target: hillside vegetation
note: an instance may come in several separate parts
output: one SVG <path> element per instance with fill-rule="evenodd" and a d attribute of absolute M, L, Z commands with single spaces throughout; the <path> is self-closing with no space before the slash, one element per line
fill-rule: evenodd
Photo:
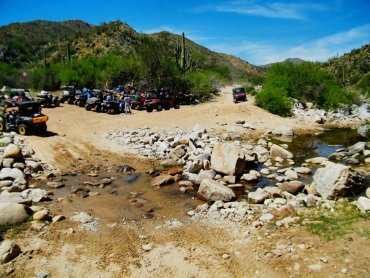
<path fill-rule="evenodd" d="M 166 87 L 175 90 L 189 90 L 198 94 L 202 98 L 209 98 L 211 93 L 215 92 L 218 85 L 248 79 L 261 74 L 261 70 L 235 57 L 214 52 L 187 39 L 185 44 L 186 50 L 190 55 L 192 62 L 191 68 L 184 75 L 177 65 L 175 53 L 177 47 L 182 37 L 165 31 L 151 35 L 139 33 L 123 22 L 117 21 L 94 26 L 81 21 L 50 22 L 46 21 L 34 21 L 29 23 L 13 24 L 0 28 L 0 86 L 6 85 L 51 90 L 57 89 L 63 84 L 94 87 L 112 87 L 128 82 L 132 82 L 149 88 Z M 26 71 L 26 76 L 21 74 Z"/>

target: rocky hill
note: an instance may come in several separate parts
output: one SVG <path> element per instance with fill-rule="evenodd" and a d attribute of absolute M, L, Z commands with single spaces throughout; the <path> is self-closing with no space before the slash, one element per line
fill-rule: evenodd
<path fill-rule="evenodd" d="M 367 44 L 358 49 L 354 49 L 350 52 L 343 55 L 344 56 L 336 57 L 331 59 L 327 62 L 323 64 L 324 68 L 336 77 L 337 81 L 344 85 L 354 85 L 363 82 L 364 78 L 370 79 L 370 44 Z M 370 84 L 367 85 L 370 86 Z"/>
<path fill-rule="evenodd" d="M 98 26 L 91 25 L 82 21 L 75 20 L 73 21 L 53 22 L 47 21 L 36 21 L 25 23 L 19 23 L 7 25 L 0 28 L 0 61 L 19 67 L 27 66 L 30 67 L 41 63 L 45 56 L 48 62 L 58 62 L 67 57 L 67 50 L 74 58 L 85 57 L 89 55 L 102 56 L 107 53 L 112 53 L 125 55 L 136 51 L 140 45 L 145 44 L 145 39 L 150 38 L 157 39 L 164 35 L 169 41 L 168 43 L 175 46 L 180 37 L 178 35 L 167 32 L 163 32 L 149 35 L 136 32 L 135 30 L 128 25 L 120 21 L 105 23 Z M 242 60 L 232 56 L 214 52 L 187 39 L 188 45 L 192 53 L 197 66 L 201 68 L 208 65 L 225 66 L 230 70 L 232 76 L 248 76 L 261 74 L 261 70 L 254 66 Z"/>
<path fill-rule="evenodd" d="M 285 60 L 281 62 L 276 62 L 279 63 L 287 63 L 289 62 L 295 64 L 299 64 L 303 62 L 305 62 L 305 61 L 299 58 L 289 58 L 285 59 Z M 275 63 L 269 63 L 271 64 L 261 65 L 259 66 L 260 68 L 267 69 L 273 65 L 273 64 L 277 64 Z"/>

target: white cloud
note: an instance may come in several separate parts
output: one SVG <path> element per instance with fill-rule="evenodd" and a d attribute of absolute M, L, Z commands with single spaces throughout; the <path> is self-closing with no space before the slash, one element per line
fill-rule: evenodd
<path fill-rule="evenodd" d="M 323 5 L 307 3 L 286 3 L 280 2 L 262 3 L 258 3 L 261 1 L 253 1 L 244 0 L 240 1 L 235 1 L 196 7 L 194 10 L 196 12 L 205 12 L 210 11 L 232 13 L 240 14 L 245 15 L 250 15 L 266 17 L 271 18 L 292 19 L 299 20 L 305 20 L 307 12 L 314 10 L 318 11 L 327 9 Z"/>
<path fill-rule="evenodd" d="M 289 47 L 285 45 L 273 45 L 273 42 L 258 42 L 244 41 L 236 46 L 229 44 L 220 44 L 208 45 L 208 47 L 216 51 L 232 54 L 241 58 L 255 65 L 261 65 L 285 60 L 287 58 L 300 58 L 309 61 L 324 61 L 334 56 L 338 53 L 340 55 L 350 51 L 363 45 L 370 42 L 370 24 L 366 24 L 349 30 L 347 31 L 324 37 L 307 43 Z"/>

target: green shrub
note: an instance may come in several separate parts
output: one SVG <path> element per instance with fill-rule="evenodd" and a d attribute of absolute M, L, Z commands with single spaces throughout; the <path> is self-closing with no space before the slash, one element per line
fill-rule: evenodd
<path fill-rule="evenodd" d="M 268 88 L 264 88 L 261 92 L 257 93 L 256 98 L 256 104 L 274 114 L 282 116 L 290 116 L 291 112 L 292 103 L 290 99 L 287 95 L 287 93 L 284 89 L 277 87 L 272 87 Z"/>

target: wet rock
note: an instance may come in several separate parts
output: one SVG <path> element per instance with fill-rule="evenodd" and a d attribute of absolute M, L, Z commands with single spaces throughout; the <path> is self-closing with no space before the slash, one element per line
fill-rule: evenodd
<path fill-rule="evenodd" d="M 113 179 L 111 178 L 103 178 L 97 182 L 101 185 L 107 185 L 112 183 L 113 181 Z"/>
<path fill-rule="evenodd" d="M 65 186 L 65 184 L 61 182 L 48 182 L 47 185 L 49 188 L 56 189 L 61 188 Z"/>
<path fill-rule="evenodd" d="M 84 212 L 80 212 L 82 213 L 77 213 L 76 215 L 71 217 L 70 220 L 77 222 L 84 223 L 82 224 L 87 223 L 94 221 L 94 218 L 88 214 Z"/>
<path fill-rule="evenodd" d="M 324 157 L 313 157 L 315 158 L 306 159 L 305 162 L 313 164 L 320 164 L 324 162 L 328 161 L 328 158 Z"/>
<path fill-rule="evenodd" d="M 234 144 L 228 143 L 216 143 L 213 150 L 211 157 L 211 168 L 217 172 L 222 173 L 228 175 L 237 175 L 241 174 L 244 170 L 246 161 L 245 160 L 245 156 L 240 146 Z"/>
<path fill-rule="evenodd" d="M 88 193 L 89 191 L 90 193 L 90 189 L 87 188 L 82 186 L 72 186 L 70 190 L 71 192 L 71 193 L 75 194 L 79 192 L 80 191 L 84 191 Z"/>
<path fill-rule="evenodd" d="M 294 194 L 298 192 L 302 191 L 303 187 L 304 189 L 304 184 L 302 182 L 298 181 L 291 181 L 289 182 L 285 182 L 278 185 L 278 188 L 284 191 L 286 191 L 290 193 Z"/>
<path fill-rule="evenodd" d="M 365 212 L 370 211 L 370 199 L 366 197 L 361 196 L 361 197 L 358 198 L 357 202 L 357 206 L 361 212 Z"/>
<path fill-rule="evenodd" d="M 252 171 L 249 171 L 249 173 L 243 174 L 243 175 L 240 179 L 240 180 L 244 180 L 250 182 L 254 182 L 258 181 L 258 180 L 261 175 L 258 171 L 254 170 L 250 170 Z"/>
<path fill-rule="evenodd" d="M 170 175 L 166 174 L 163 174 L 153 179 L 152 184 L 152 186 L 161 186 L 171 184 L 175 182 L 174 177 Z"/>
<path fill-rule="evenodd" d="M 9 202 L 7 203 L 0 203 L 0 225 L 13 224 L 21 223 L 22 222 L 28 219 L 29 216 L 24 205 L 15 203 L 11 203 Z"/>
<path fill-rule="evenodd" d="M 348 148 L 348 155 L 351 155 L 362 152 L 365 148 L 366 146 L 366 142 L 359 142 L 349 147 Z"/>
<path fill-rule="evenodd" d="M 348 164 L 356 165 L 361 163 L 360 162 L 358 159 L 351 157 L 349 158 L 348 158 L 344 161 Z"/>
<path fill-rule="evenodd" d="M 293 158 L 293 154 L 281 147 L 275 144 L 273 144 L 270 149 L 270 154 L 272 157 L 276 157 L 277 156 L 285 159 L 289 159 Z"/>
<path fill-rule="evenodd" d="M 285 171 L 284 175 L 290 179 L 298 179 L 298 175 L 294 170 L 288 169 L 289 170 Z"/>
<path fill-rule="evenodd" d="M 132 173 L 136 171 L 134 168 L 128 165 L 124 165 L 120 167 L 119 168 L 119 172 L 126 173 Z"/>
<path fill-rule="evenodd" d="M 128 184 L 132 184 L 137 181 L 140 176 L 140 174 L 131 174 L 130 176 L 126 177 L 123 179 L 124 183 Z"/>
<path fill-rule="evenodd" d="M 10 240 L 5 240 L 0 243 L 0 263 L 4 264 L 14 259 L 15 258 L 21 253 L 21 249 L 20 248 L 14 241 Z"/>
<path fill-rule="evenodd" d="M 346 166 L 339 164 L 328 162 L 325 168 L 318 169 L 313 177 L 313 181 L 311 185 L 324 199 L 335 199 L 339 197 L 343 197 L 349 194 L 354 194 L 364 188 L 365 184 L 365 179 L 364 175 L 348 166 Z"/>
<path fill-rule="evenodd" d="M 269 198 L 270 194 L 268 193 L 264 190 L 260 188 L 257 188 L 257 190 L 248 194 L 248 199 L 250 203 L 257 204 L 263 203 L 265 200 Z"/>
<path fill-rule="evenodd" d="M 235 195 L 233 191 L 229 188 L 216 181 L 209 179 L 204 179 L 201 183 L 197 194 L 200 198 L 205 200 L 208 201 L 229 201 L 233 198 L 235 198 Z"/>
<path fill-rule="evenodd" d="M 22 151 L 21 151 L 20 147 L 14 144 L 9 144 L 5 149 L 3 155 L 4 158 L 12 158 L 20 160 L 23 159 Z"/>
<path fill-rule="evenodd" d="M 81 198 L 86 198 L 90 196 L 88 192 L 81 190 L 77 192 L 77 196 Z"/>
<path fill-rule="evenodd" d="M 312 170 L 310 168 L 306 167 L 295 167 L 294 170 L 296 172 L 299 174 L 308 174 L 312 173 Z"/>

